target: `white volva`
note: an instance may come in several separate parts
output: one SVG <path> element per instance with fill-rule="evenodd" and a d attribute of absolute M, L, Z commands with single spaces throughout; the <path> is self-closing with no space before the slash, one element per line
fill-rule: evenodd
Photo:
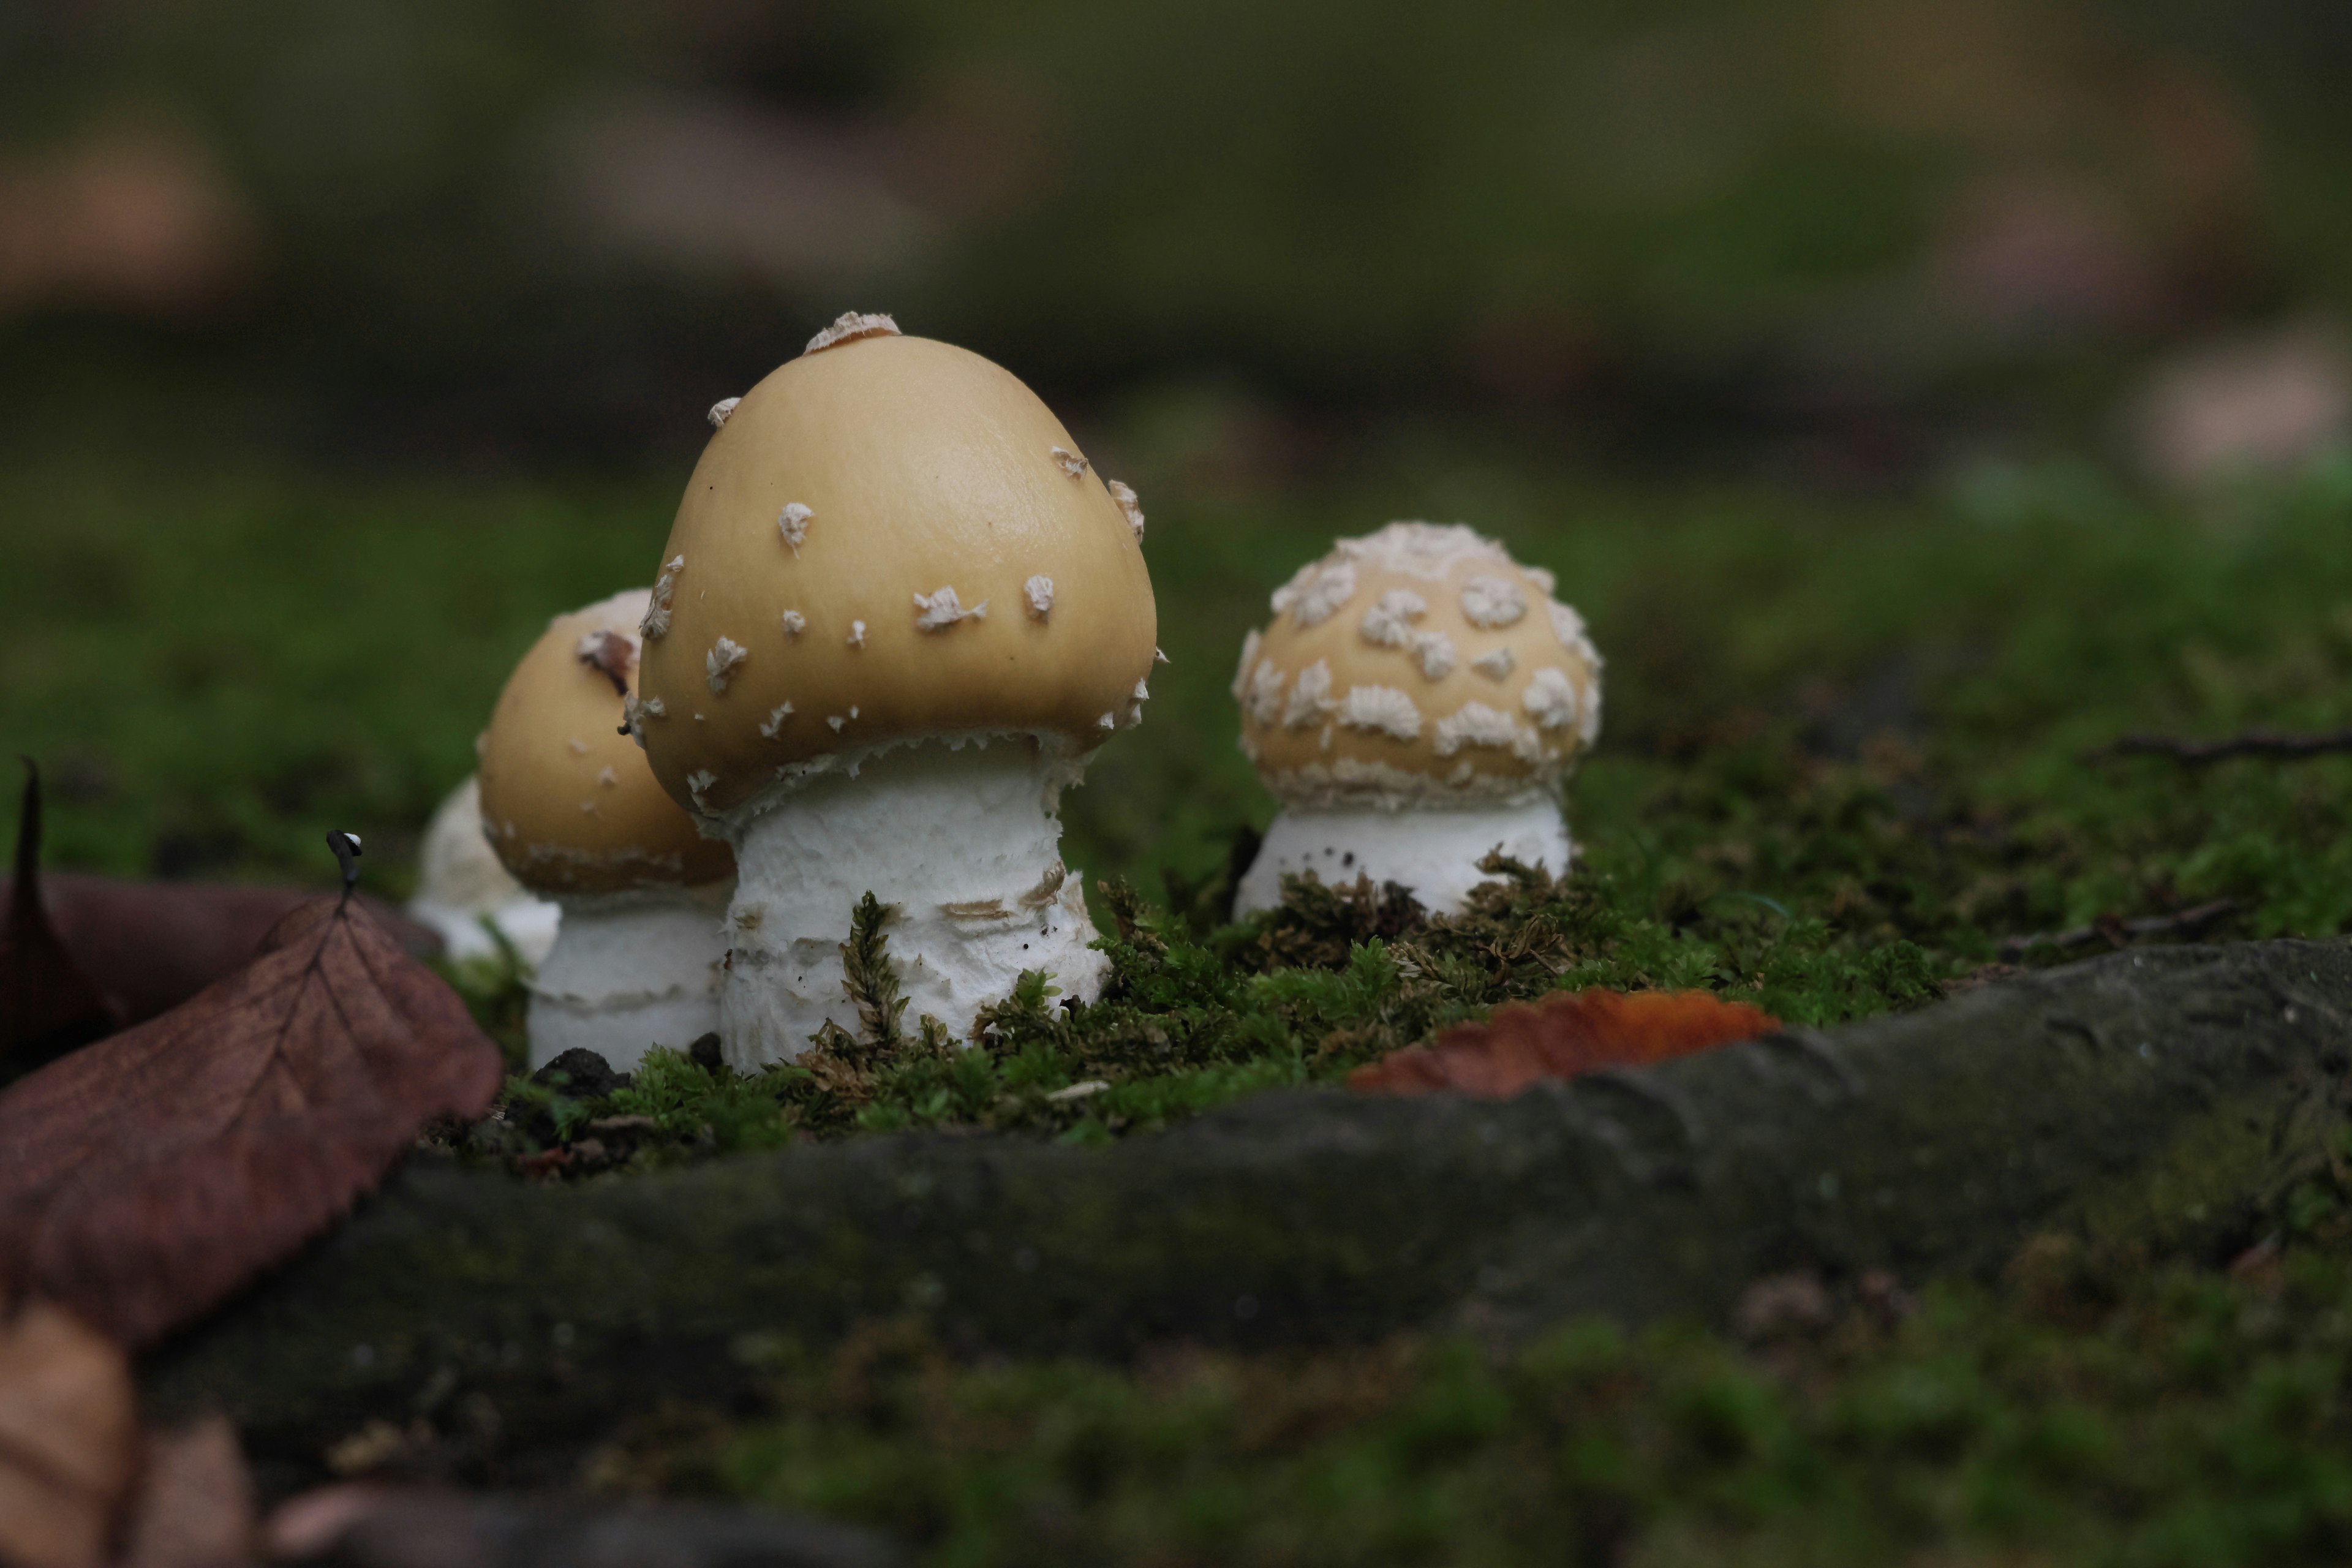
<path fill-rule="evenodd" d="M 619 722 L 636 701 L 630 683 L 640 652 L 635 631 L 653 606 L 641 588 L 555 618 L 512 672 L 480 741 L 478 850 L 548 903 L 552 942 L 537 953 L 528 1016 L 530 1065 L 537 1069 L 575 1047 L 593 1050 L 617 1070 L 633 1070 L 654 1044 L 682 1051 L 718 1026 L 716 990 L 725 955 L 722 919 L 730 883 L 726 848 L 706 840 L 654 777 Z"/>
<path fill-rule="evenodd" d="M 979 1007 L 1008 994 L 1023 970 L 1048 971 L 1066 997 L 1094 998 L 1107 961 L 1087 946 L 1097 935 L 1086 914 L 1080 876 L 1059 859 L 1058 795 L 1077 769 L 1024 735 L 893 747 L 860 760 L 856 772 L 832 771 L 729 823 L 740 875 L 729 916 L 729 980 L 722 995 L 720 1029 L 730 1062 L 743 1068 L 797 1056 L 828 1020 L 855 1033 L 858 1013 L 845 993 L 842 952 L 851 911 L 867 890 L 895 910 L 888 931 L 910 1028 L 928 1013 L 961 1035 Z"/>
<path fill-rule="evenodd" d="M 1512 804 L 1475 803 L 1390 810 L 1378 806 L 1286 807 L 1270 825 L 1257 858 L 1238 885 L 1235 910 L 1242 916 L 1279 903 L 1281 876 L 1310 872 L 1327 885 L 1351 884 L 1360 874 L 1380 884 L 1394 881 L 1412 889 L 1415 898 L 1433 911 L 1462 908 L 1473 888 L 1494 878 L 1475 868 L 1491 850 L 1560 877 L 1570 868 L 1572 848 L 1561 809 L 1548 793 Z"/>
<path fill-rule="evenodd" d="M 728 888 L 720 884 L 706 889 L 654 888 L 611 894 L 562 896 L 562 918 L 552 947 L 532 978 L 528 1019 L 530 1066 L 536 1069 L 573 1047 L 595 1051 L 618 1071 L 632 1071 L 656 1043 L 678 1051 L 719 1027 L 719 985 L 727 950 L 722 919 Z"/>

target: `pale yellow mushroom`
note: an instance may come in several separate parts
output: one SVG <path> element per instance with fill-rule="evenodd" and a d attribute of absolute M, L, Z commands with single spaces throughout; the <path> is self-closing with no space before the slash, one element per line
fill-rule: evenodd
<path fill-rule="evenodd" d="M 561 914 L 557 904 L 530 894 L 507 870 L 483 833 L 478 776 L 470 775 L 436 807 L 419 847 L 416 888 L 405 911 L 441 934 L 447 956 L 459 961 L 496 958 L 502 937 L 526 963 L 542 963 L 554 940 Z"/>
<path fill-rule="evenodd" d="M 1555 600 L 1549 574 L 1517 563 L 1501 546 L 1463 526 L 1399 521 L 1361 539 L 1343 540 L 1273 595 L 1274 622 L 1248 637 L 1232 689 L 1243 710 L 1242 746 L 1283 806 L 1237 900 L 1243 912 L 1276 902 L 1282 873 L 1312 871 L 1326 880 L 1351 881 L 1360 874 L 1407 884 L 1431 908 L 1455 908 L 1480 879 L 1475 864 L 1492 847 L 1564 873 L 1571 849 L 1558 802 L 1559 784 L 1574 759 L 1597 738 L 1601 713 L 1600 660 L 1575 610 Z"/>
<path fill-rule="evenodd" d="M 1051 971 L 1067 995 L 1091 996 L 1101 971 L 1077 877 L 1058 878 L 1042 906 L 1023 899 L 1059 865 L 1057 800 L 1102 739 L 1140 718 L 1142 681 L 1155 656 L 1156 617 L 1130 493 L 1108 488 L 1052 412 L 1009 372 L 963 349 L 900 334 L 887 318 L 849 314 L 744 395 L 704 450 L 661 553 L 661 583 L 644 626 L 643 700 L 632 720 L 656 777 L 736 853 L 741 874 L 733 909 L 722 1030 L 730 1058 L 745 1067 L 797 1055 L 827 1021 L 856 1028 L 837 953 L 856 900 L 867 890 L 899 910 L 890 937 L 915 1018 L 929 1012 L 960 1033 L 1026 968 Z"/>
<path fill-rule="evenodd" d="M 593 1050 L 625 1071 L 654 1043 L 682 1049 L 717 1026 L 716 970 L 725 952 L 719 921 L 733 861 L 726 845 L 707 839 L 654 778 L 642 752 L 622 728 L 638 662 L 637 628 L 652 608 L 648 592 L 639 588 L 554 619 L 510 675 L 479 744 L 482 832 L 508 870 L 524 887 L 562 908 L 554 942 L 533 977 L 528 1027 L 535 1067 L 576 1046 Z"/>

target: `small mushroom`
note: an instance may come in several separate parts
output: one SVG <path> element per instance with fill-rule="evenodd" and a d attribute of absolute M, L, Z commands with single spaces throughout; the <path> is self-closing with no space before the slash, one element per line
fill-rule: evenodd
<path fill-rule="evenodd" d="M 499 947 L 484 922 L 512 945 L 522 961 L 534 966 L 543 961 L 557 934 L 560 910 L 556 903 L 535 897 L 507 871 L 483 833 L 478 776 L 469 776 L 443 801 L 428 823 L 419 852 L 416 891 L 405 911 L 441 934 L 447 955 L 457 961 L 495 958 Z"/>
<path fill-rule="evenodd" d="M 1007 371 L 963 349 L 889 331 L 826 331 L 824 340 L 749 390 L 688 483 L 660 563 L 684 559 L 666 637 L 646 643 L 640 685 L 646 699 L 707 720 L 640 726 L 651 772 L 710 836 L 732 846 L 739 869 L 722 993 L 725 1054 L 740 1068 L 798 1057 L 826 1024 L 858 1028 L 839 955 L 853 909 L 866 891 L 896 909 L 888 937 L 912 1025 L 929 1014 L 960 1035 L 1027 969 L 1049 972 L 1066 996 L 1093 998 L 1105 973 L 1077 876 L 1063 868 L 1057 805 L 1098 743 L 1140 719 L 1144 680 L 1155 658 L 1156 613 L 1135 527 L 1049 409 Z M 777 545 L 778 508 L 789 500 L 822 521 L 798 557 Z M 704 656 L 725 635 L 751 648 L 718 691 Z M 787 616 L 788 641 L 753 642 L 741 632 Z"/>
<path fill-rule="evenodd" d="M 644 658 L 635 632 L 649 610 L 650 595 L 640 588 L 555 618 L 509 678 L 481 742 L 479 808 L 490 846 L 517 883 L 562 910 L 552 942 L 532 980 L 527 1023 L 534 1068 L 575 1047 L 594 1050 L 617 1069 L 629 1070 L 656 1042 L 680 1049 L 718 1026 L 717 973 L 726 952 L 720 926 L 732 864 L 726 846 L 706 840 L 653 776 L 642 750 L 623 729 L 624 713 L 658 713 L 657 701 L 638 703 L 631 683 Z M 708 687 L 721 687 L 717 672 L 733 645 L 719 637 L 716 664 L 697 663 Z"/>
<path fill-rule="evenodd" d="M 1243 710 L 1242 746 L 1283 805 L 1237 892 L 1237 913 L 1275 904 L 1286 872 L 1401 882 L 1433 910 L 1458 910 L 1483 876 L 1476 865 L 1491 849 L 1564 874 L 1572 853 L 1559 795 L 1568 768 L 1599 734 L 1601 661 L 1574 610 L 1552 600 L 1550 574 L 1517 565 L 1499 545 L 1462 526 L 1397 521 L 1364 538 L 1339 541 L 1330 555 L 1305 566 L 1273 597 L 1274 623 L 1246 640 L 1233 691 Z"/>

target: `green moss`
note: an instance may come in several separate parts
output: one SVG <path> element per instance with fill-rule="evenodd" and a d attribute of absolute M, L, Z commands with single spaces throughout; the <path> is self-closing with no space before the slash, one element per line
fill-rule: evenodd
<path fill-rule="evenodd" d="M 1934 998 L 1943 966 L 1907 941 L 1870 947 L 1838 936 L 1824 921 L 1790 919 L 1713 939 L 1624 911 L 1607 886 L 1577 878 L 1564 881 L 1499 858 L 1491 882 L 1462 916 L 1432 918 L 1400 889 L 1291 880 L 1280 907 L 1247 923 L 1186 936 L 1183 923 L 1113 882 L 1104 891 L 1120 933 L 1096 944 L 1110 958 L 1110 975 L 1096 1003 L 1065 1009 L 1050 976 L 1032 971 L 959 1042 L 928 1016 L 908 1034 L 887 935 L 889 910 L 868 893 L 848 915 L 843 951 L 857 1032 L 828 1026 L 798 1060 L 750 1076 L 696 1065 L 672 1050 L 652 1051 L 631 1089 L 590 1103 L 518 1079 L 510 1083 L 499 1121 L 477 1130 L 466 1146 L 520 1161 L 578 1138 L 611 1116 L 648 1116 L 656 1125 L 631 1142 L 635 1168 L 814 1136 L 960 1124 L 1088 1142 L 1154 1128 L 1255 1089 L 1332 1079 L 1504 1001 L 1531 997 L 1559 985 L 1705 986 L 1756 999 L 1788 1020 L 1820 1025 Z"/>
<path fill-rule="evenodd" d="M 1189 548 L 1154 561 L 1177 662 L 1155 680 L 1154 722 L 1105 749 L 1093 785 L 1070 796 L 1072 856 L 1101 871 L 1159 869 L 1157 900 L 1118 874 L 1093 881 L 1113 979 L 1099 1003 L 1057 1022 L 1034 985 L 999 1006 L 980 1040 L 847 1038 L 768 1099 L 805 1133 L 968 1124 L 1089 1140 L 1150 1128 L 1260 1086 L 1328 1079 L 1453 1022 L 1557 986 L 1700 987 L 1754 1002 L 1787 1022 L 1817 1026 L 1928 1002 L 1990 963 L 2053 963 L 2127 940 L 2119 924 L 2231 900 L 2193 930 L 2200 938 L 2336 933 L 2352 921 L 2351 758 L 2211 765 L 2094 756 L 2095 747 L 2129 731 L 2216 734 L 2251 724 L 2324 730 L 2352 721 L 2352 558 L 2340 550 L 2352 484 L 2330 472 L 2225 532 L 2063 485 L 2003 509 L 1980 497 L 1953 519 L 1795 516 L 1724 496 L 1627 525 L 1592 496 L 1578 530 L 1514 541 L 1557 570 L 1609 649 L 1611 732 L 1569 790 L 1581 861 L 1564 881 L 1507 868 L 1471 911 L 1434 921 L 1393 889 L 1295 885 L 1280 910 L 1237 926 L 1223 916 L 1262 816 L 1238 758 L 1197 738 L 1230 723 L 1223 648 L 1199 627 L 1255 619 L 1263 584 L 1309 544 L 1283 515 L 1246 531 L 1174 510 Z M 1160 824 L 1155 837 L 1122 838 L 1103 806 Z"/>
<path fill-rule="evenodd" d="M 794 1067 L 742 1078 L 656 1051 L 620 1093 L 596 1101 L 516 1083 L 499 1120 L 457 1141 L 550 1172 L 651 1166 L 866 1130 L 970 1125 L 1082 1142 L 1135 1134 L 1264 1086 L 1325 1079 L 1454 1021 L 1559 985 L 1704 986 L 1812 1025 L 1923 1004 L 1990 962 L 2051 963 L 2126 939 L 2111 922 L 2236 900 L 2202 935 L 2335 934 L 2352 923 L 2352 759 L 2182 766 L 2088 755 L 2121 733 L 2352 724 L 2352 469 L 2246 506 L 2223 528 L 2143 505 L 2077 473 L 1933 505 L 1879 506 L 1699 486 L 1622 490 L 1495 459 L 1472 442 L 1382 458 L 1377 433 L 1344 483 L 1218 500 L 1153 493 L 1150 549 L 1167 652 L 1146 725 L 1114 741 L 1067 804 L 1069 858 L 1088 870 L 1113 978 L 1097 1005 L 1057 1016 L 1050 977 L 1029 978 L 965 1041 L 891 1009 L 880 910 L 842 928 L 869 956 L 859 1027 Z M 1690 1332 L 1623 1338 L 1573 1323 L 1511 1360 L 1430 1341 L 1286 1358 L 1167 1354 L 1132 1368 L 1037 1360 L 966 1366 L 913 1332 L 878 1327 L 835 1355 L 768 1349 L 769 1409 L 731 1422 L 680 1412 L 612 1452 L 600 1472 L 614 1484 L 719 1490 L 885 1522 L 940 1562 L 2326 1563 L 2352 1552 L 2352 1435 L 2340 1389 L 2352 1305 L 2342 1192 L 2259 1193 L 2290 1245 L 2251 1277 L 2031 1248 L 2003 1285 L 1844 1302 L 1833 1325 L 1752 1347 Z M 0 478 L 0 512 L 27 564 L 0 584 L 0 724 L 48 763 L 60 864 L 327 879 L 319 831 L 362 830 L 380 891 L 436 799 L 471 766 L 467 744 L 508 668 L 549 615 L 647 576 L 676 475 L 635 486 L 331 485 L 300 475 L 64 471 L 28 463 Z M 1568 796 L 1582 861 L 1565 881 L 1507 868 L 1473 910 L 1441 921 L 1370 885 L 1293 888 L 1282 909 L 1241 926 L 1223 919 L 1234 872 L 1271 808 L 1229 746 L 1231 656 L 1267 590 L 1334 533 L 1413 514 L 1468 517 L 1557 574 L 1609 655 L 1609 731 Z M 509 1049 L 520 1049 L 520 976 L 509 963 L 456 977 Z M 2176 1156 L 2266 1180 L 2259 1133 Z M 2090 1205 L 2161 1203 L 2158 1179 Z M 2093 926 L 2075 947 L 2006 943 Z"/>
<path fill-rule="evenodd" d="M 1456 1340 L 1398 1340 L 1370 1350 L 1251 1356 L 1173 1351 L 1124 1370 L 1071 1360 L 966 1365 L 908 1323 L 877 1322 L 825 1355 L 772 1340 L 749 1348 L 766 1382 L 767 1412 L 731 1420 L 680 1408 L 640 1422 L 590 1466 L 603 1487 L 730 1496 L 869 1523 L 917 1546 L 927 1563 L 1637 1563 L 1869 1564 L 1917 1561 L 2221 1565 L 2336 1563 L 2352 1549 L 2352 1423 L 2341 1390 L 2352 1348 L 2352 1251 L 2339 1232 L 2302 1237 L 2235 1277 L 2036 1241 L 1993 1287 L 1936 1286 L 1915 1300 L 1875 1282 L 1738 1341 L 1669 1327 L 1630 1337 L 1602 1323 L 1573 1322 L 1505 1357 Z"/>

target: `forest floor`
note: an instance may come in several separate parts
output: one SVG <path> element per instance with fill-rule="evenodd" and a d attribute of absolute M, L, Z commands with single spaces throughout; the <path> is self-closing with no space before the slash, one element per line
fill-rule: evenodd
<path fill-rule="evenodd" d="M 1429 436 L 1339 484 L 1144 493 L 1165 651 L 1144 725 L 1108 745 L 1065 814 L 1118 973 L 1106 1004 L 1056 1021 L 1037 985 L 1007 1003 L 992 1044 L 869 1036 L 812 1065 L 743 1079 L 670 1054 L 603 1098 L 517 1081 L 494 1152 L 524 1163 L 617 1114 L 649 1118 L 627 1168 L 864 1130 L 964 1124 L 1083 1142 L 1133 1135 L 1249 1089 L 1329 1077 L 1509 998 L 1579 985 L 1706 988 L 1807 1025 L 1921 1005 L 1990 975 L 2146 941 L 2339 934 L 2352 919 L 2352 753 L 2195 760 L 2108 751 L 2120 737 L 2335 731 L 2352 721 L 2352 468 L 2195 513 L 2145 505 L 2081 468 L 2020 470 L 1930 501 L 1828 500 L 1751 486 L 1604 484 Z M 1635 1337 L 1575 1323 L 1511 1358 L 1428 1340 L 1325 1354 L 967 1366 L 890 1323 L 824 1356 L 776 1352 L 767 1411 L 649 1415 L 593 1468 L 598 1485 L 747 1496 L 882 1525 L 939 1563 L 1470 1563 L 1617 1562 L 2326 1562 L 2352 1552 L 2352 1256 L 2326 1180 L 2305 1188 L 2268 1247 L 2230 1260 L 2089 1258 L 2054 1239 L 2029 1247 L 2000 1281 L 1783 1282 L 1727 1333 L 1685 1328 Z M 510 663 L 550 616 L 648 576 L 667 522 L 671 479 L 465 483 L 58 458 L 0 475 L 15 570 L 0 581 L 0 735 L 48 764 L 51 864 L 142 874 L 318 880 L 329 826 L 368 835 L 370 886 L 393 896 L 429 809 L 471 766 L 471 740 Z M 1607 728 L 1567 796 L 1581 858 L 1569 878 L 1507 877 L 1470 916 L 1433 921 L 1373 889 L 1308 893 L 1253 926 L 1224 924 L 1218 898 L 1235 839 L 1272 813 L 1231 742 L 1233 661 L 1269 589 L 1339 534 L 1413 514 L 1473 522 L 1556 574 L 1606 655 Z M 511 1042 L 514 976 L 478 970 L 458 980 Z"/>

